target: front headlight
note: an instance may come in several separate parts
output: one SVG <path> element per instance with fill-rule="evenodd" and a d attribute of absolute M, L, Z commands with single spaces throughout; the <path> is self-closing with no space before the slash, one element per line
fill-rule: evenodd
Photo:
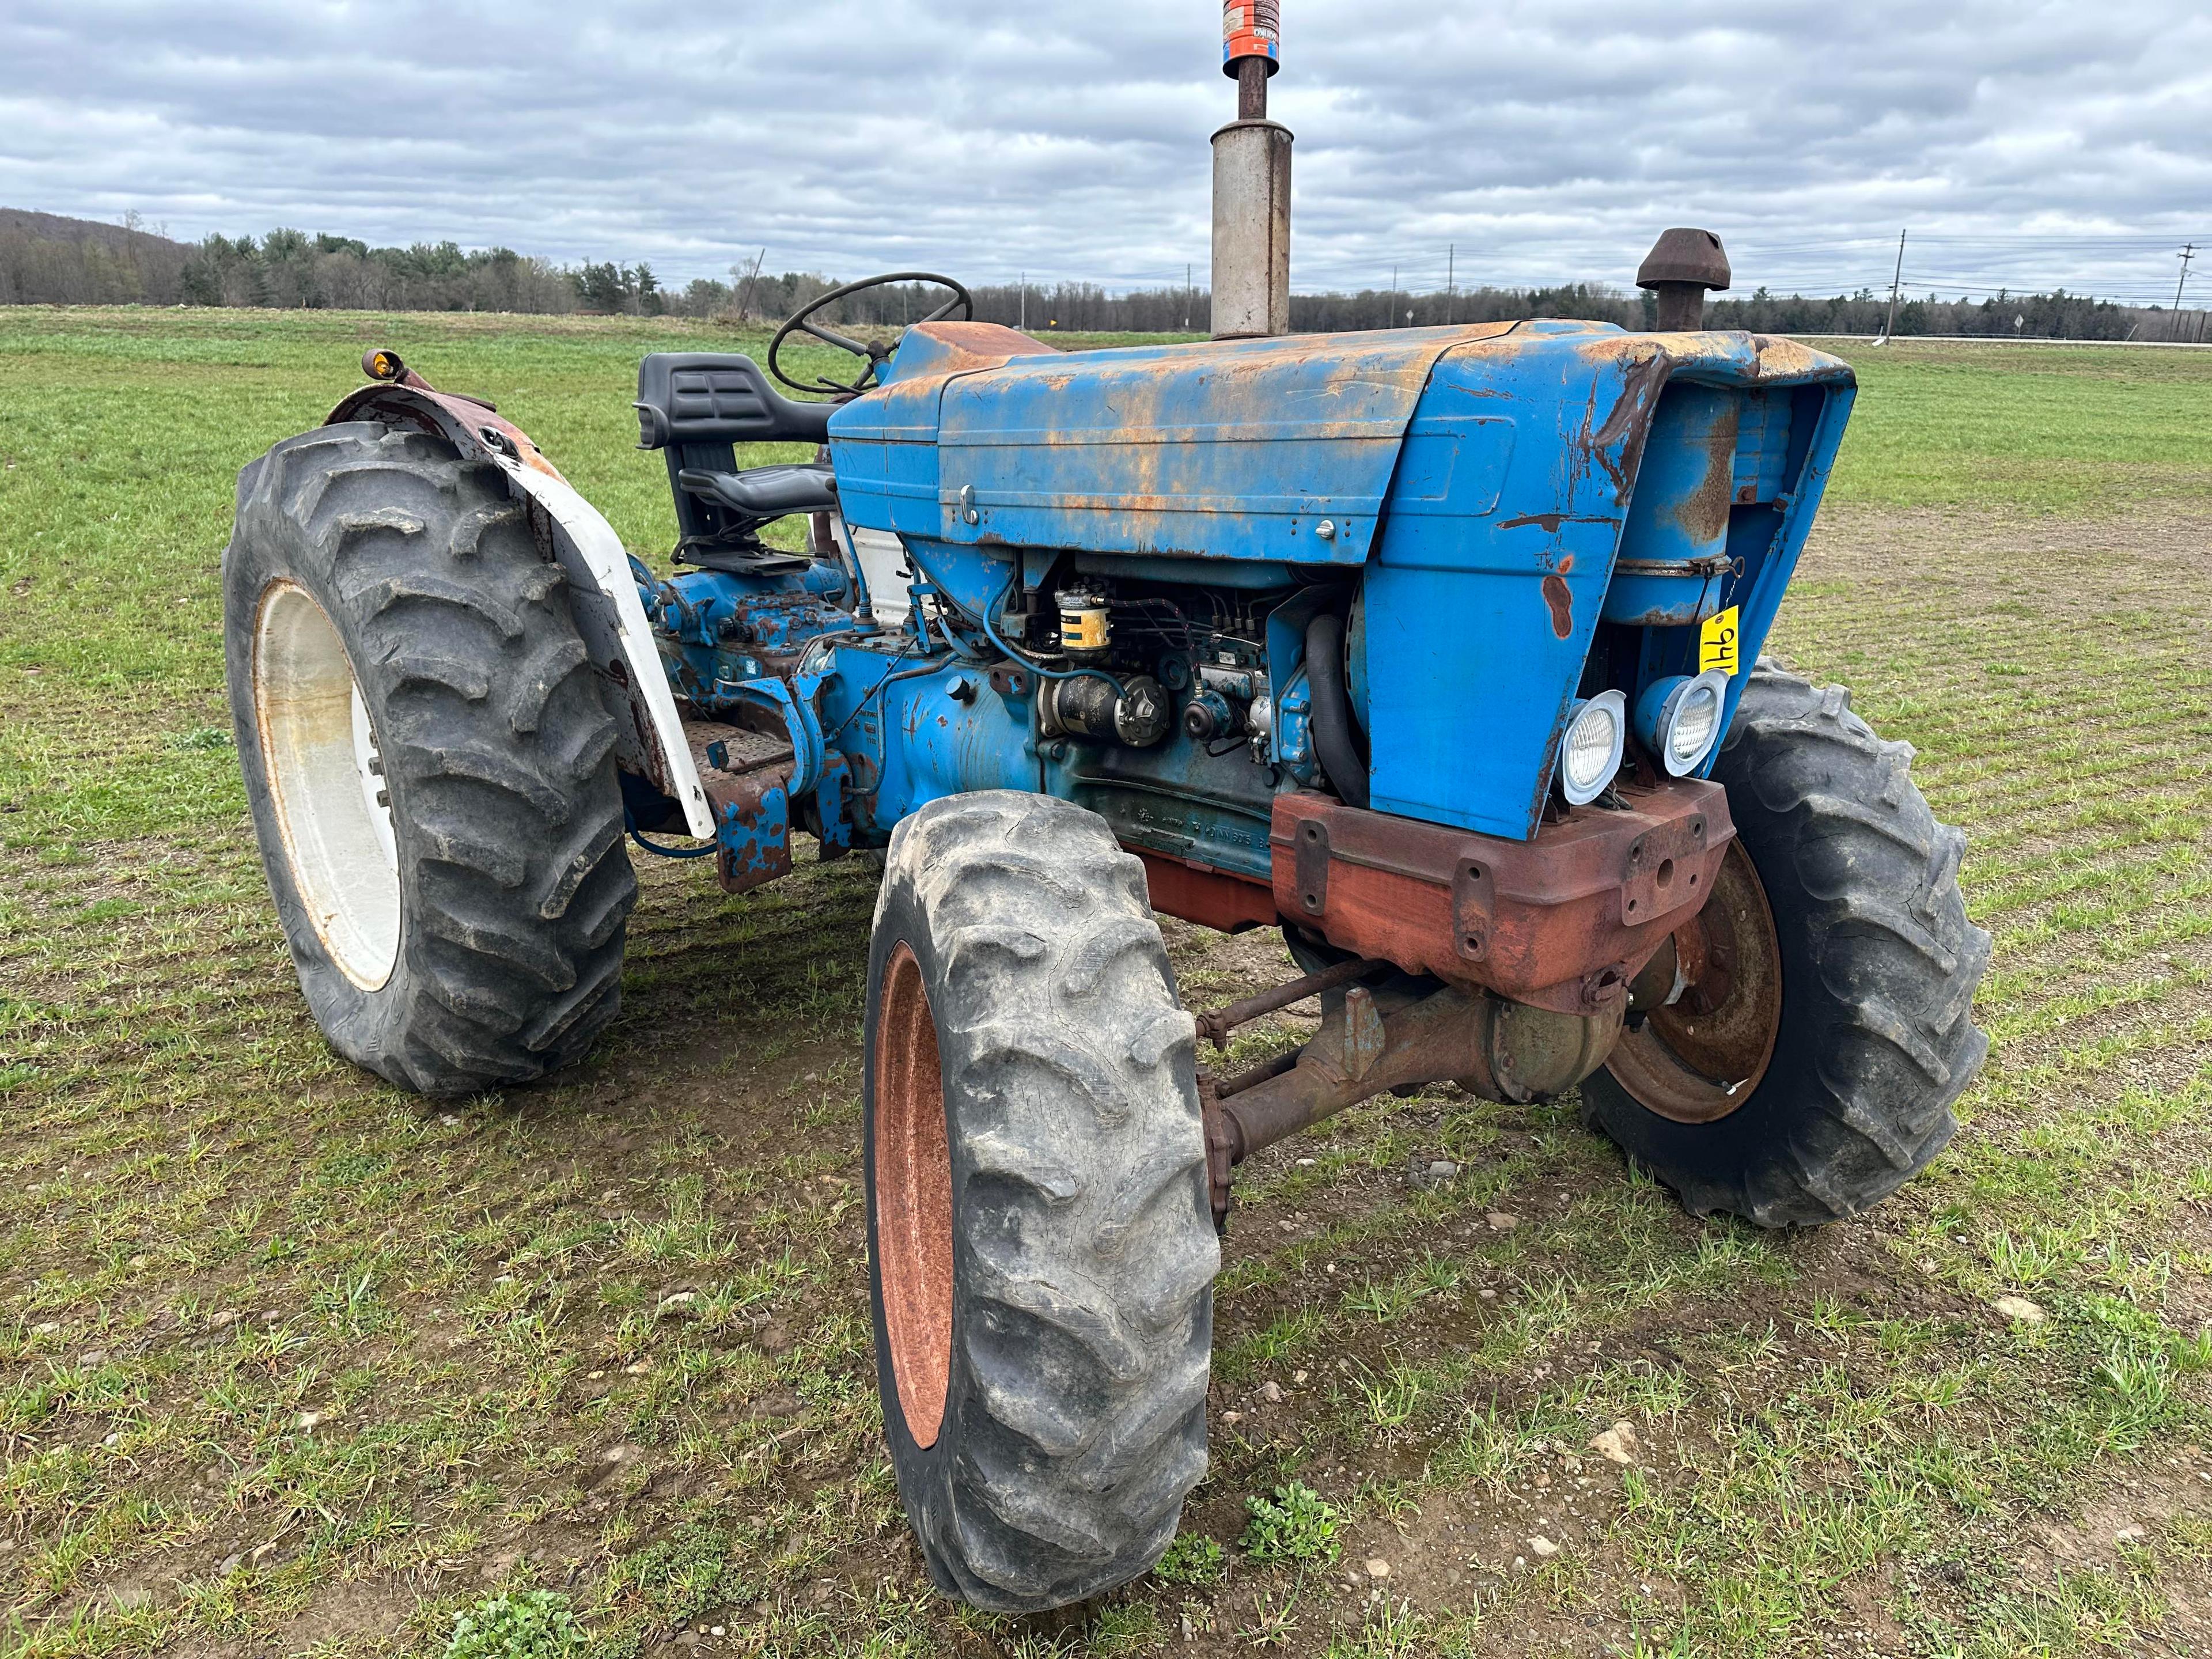
<path fill-rule="evenodd" d="M 1559 745 L 1556 775 L 1560 792 L 1570 805 L 1582 805 L 1596 798 L 1613 780 L 1623 759 L 1626 729 L 1626 699 L 1620 690 L 1607 690 L 1575 705 Z"/>
<path fill-rule="evenodd" d="M 1725 671 L 1714 668 L 1695 677 L 1676 676 L 1656 680 L 1644 690 L 1637 704 L 1637 730 L 1642 742 L 1670 776 L 1691 775 L 1705 763 L 1720 737 L 1729 680 Z"/>

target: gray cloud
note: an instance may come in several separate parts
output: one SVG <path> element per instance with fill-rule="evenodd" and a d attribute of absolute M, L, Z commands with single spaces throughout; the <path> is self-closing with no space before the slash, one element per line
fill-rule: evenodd
<path fill-rule="evenodd" d="M 0 27 L 0 203 L 102 218 L 132 208 L 183 237 L 292 225 L 392 242 L 502 243 L 558 259 L 647 258 L 670 279 L 721 272 L 764 244 L 770 267 L 852 274 L 919 264 L 975 279 L 1092 280 L 1119 287 L 1206 276 L 1209 132 L 1234 110 L 1210 0 L 1128 0 L 1105 9 L 1058 0 L 829 0 L 803 7 L 223 1 L 188 9 L 96 0 L 13 0 Z M 1627 281 L 1657 228 L 1698 222 L 1727 237 L 1742 287 L 1886 287 L 1897 227 L 1912 227 L 1907 281 L 1920 290 L 2063 283 L 2127 298 L 2171 298 L 2176 245 L 2212 232 L 2212 19 L 2195 0 L 2067 3 L 1676 0 L 1667 7 L 1506 0 L 1460 9 L 1286 0 L 1285 72 L 1275 82 L 1274 112 L 1299 133 L 1293 276 L 1301 287 L 1441 284 L 1450 245 L 1462 282 Z"/>

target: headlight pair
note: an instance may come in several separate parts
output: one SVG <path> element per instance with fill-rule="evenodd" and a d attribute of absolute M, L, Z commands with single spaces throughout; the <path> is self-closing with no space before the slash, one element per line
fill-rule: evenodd
<path fill-rule="evenodd" d="M 1693 774 L 1705 761 L 1720 737 L 1729 680 L 1725 671 L 1716 669 L 1694 676 L 1672 676 L 1653 682 L 1638 699 L 1634 720 L 1638 738 L 1669 775 L 1679 777 Z M 1613 781 L 1623 760 L 1627 723 L 1626 701 L 1620 690 L 1608 690 L 1575 704 L 1560 741 L 1555 775 L 1560 793 L 1570 805 L 1582 805 L 1595 799 Z"/>

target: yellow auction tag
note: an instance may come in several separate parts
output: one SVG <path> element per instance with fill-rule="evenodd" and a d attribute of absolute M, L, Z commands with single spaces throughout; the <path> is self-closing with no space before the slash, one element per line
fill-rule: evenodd
<path fill-rule="evenodd" d="M 1701 626 L 1699 672 L 1720 669 L 1733 677 L 1739 672 L 1739 607 L 1731 606 L 1706 619 Z"/>

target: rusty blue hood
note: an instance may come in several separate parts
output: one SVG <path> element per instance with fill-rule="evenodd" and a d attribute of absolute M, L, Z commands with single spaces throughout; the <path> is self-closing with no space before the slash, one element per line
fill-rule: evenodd
<path fill-rule="evenodd" d="M 1065 548 L 1081 551 L 1329 565 L 1367 561 L 1416 415 L 1429 443 L 1407 499 L 1485 514 L 1511 486 L 1506 516 L 1620 519 L 1658 386 L 1671 374 L 1741 386 L 1850 377 L 1844 365 L 1790 343 L 1735 334 L 1632 336 L 1605 324 L 1533 322 L 1138 347 L 1070 354 L 998 325 L 939 323 L 908 331 L 882 387 L 837 410 L 829 425 L 844 514 L 850 523 L 946 544 Z M 1448 384 L 1431 384 L 1440 362 L 1465 360 Z"/>
<path fill-rule="evenodd" d="M 1854 382 L 1847 364 L 1789 340 L 1738 333 L 1631 334 L 1606 324 L 1539 322 L 1136 348 L 1068 355 L 992 325 L 931 325 L 908 333 L 885 386 L 836 411 L 829 429 L 845 516 L 854 524 L 899 532 L 921 569 L 970 615 L 988 607 L 1018 548 L 1158 559 L 1164 578 L 1205 582 L 1194 561 L 1262 566 L 1287 585 L 1298 568 L 1337 568 L 1359 580 L 1351 660 L 1354 715 L 1370 738 L 1376 809 L 1522 838 L 1532 833 L 1543 808 L 1559 732 L 1591 674 L 1629 691 L 1697 664 L 1698 619 L 1735 607 L 1745 662 L 1755 659 L 1803 541 L 1843 431 Z M 1297 665 L 1297 640 L 1270 627 L 1270 671 L 1280 688 Z"/>
<path fill-rule="evenodd" d="M 1368 556 L 1405 434 L 1437 359 L 1455 348 L 1510 333 L 1513 325 L 1126 348 L 1070 355 L 993 325 L 936 324 L 908 332 L 886 386 L 833 416 L 830 433 L 848 521 L 951 544 L 1048 546 L 1086 551 L 1320 564 L 1358 564 Z"/>

